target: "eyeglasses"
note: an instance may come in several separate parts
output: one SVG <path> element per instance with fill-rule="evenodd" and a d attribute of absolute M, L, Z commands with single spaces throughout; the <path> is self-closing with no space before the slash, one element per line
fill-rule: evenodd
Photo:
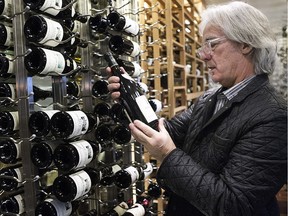
<path fill-rule="evenodd" d="M 197 55 L 200 59 L 204 59 L 205 56 L 210 55 L 211 55 L 212 51 L 214 51 L 216 47 L 216 45 L 220 43 L 225 40 L 226 40 L 226 37 L 219 37 L 221 38 L 217 38 L 209 40 L 208 40 L 204 43 L 202 45 L 197 51 Z"/>

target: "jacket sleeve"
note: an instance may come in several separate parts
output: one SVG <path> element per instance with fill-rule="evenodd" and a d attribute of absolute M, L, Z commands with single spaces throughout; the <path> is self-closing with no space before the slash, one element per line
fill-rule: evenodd
<path fill-rule="evenodd" d="M 244 215 L 246 216 L 253 215 L 262 208 L 271 200 L 286 181 L 287 173 L 287 110 L 277 108 L 264 110 L 246 123 L 229 155 L 229 160 L 220 173 L 214 173 L 202 165 L 196 162 L 188 155 L 180 149 L 173 150 L 163 161 L 158 171 L 157 179 L 160 186 L 171 191 L 184 198 L 206 215 Z"/>

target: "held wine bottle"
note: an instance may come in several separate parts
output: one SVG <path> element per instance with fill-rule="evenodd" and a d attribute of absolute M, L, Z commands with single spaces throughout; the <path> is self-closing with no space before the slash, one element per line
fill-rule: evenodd
<path fill-rule="evenodd" d="M 105 59 L 108 63 L 111 68 L 113 75 L 120 77 L 120 94 L 121 94 L 120 98 L 121 102 L 124 106 L 129 116 L 132 121 L 137 119 L 145 123 L 156 130 L 158 130 L 158 120 L 156 115 L 148 101 L 145 95 L 143 95 L 142 91 L 139 85 L 127 74 L 121 72 L 119 66 L 110 52 L 104 55 Z"/>
<path fill-rule="evenodd" d="M 19 119 L 18 112 L 14 112 L 2 111 L 4 112 L 0 112 L 0 136 L 3 135 L 9 135 L 14 133 L 14 132 L 19 130 Z"/>
<path fill-rule="evenodd" d="M 20 193 L 24 191 L 18 192 L 17 190 L 17 193 L 8 197 L 5 197 L 0 200 L 0 211 L 1 215 L 6 215 L 15 214 L 20 215 L 25 212 L 25 208 L 23 195 L 24 194 Z"/>
<path fill-rule="evenodd" d="M 17 162 L 18 161 L 19 161 L 21 153 L 20 151 L 21 147 L 20 149 L 21 142 L 17 143 L 15 143 L 15 141 L 9 138 L 3 138 L 5 139 L 0 139 L 0 162 L 7 164 L 12 164 Z"/>
<path fill-rule="evenodd" d="M 1 175 L 0 182 L 0 190 L 8 191 L 12 191 L 16 189 L 22 185 L 21 183 L 23 178 L 22 175 L 22 166 L 18 164 L 17 165 L 9 167 L 2 168 L 0 171 L 0 177 Z"/>
<path fill-rule="evenodd" d="M 92 130 L 94 126 L 98 125 L 98 118 L 89 113 L 84 113 L 84 112 L 80 110 L 75 110 L 77 111 L 62 111 L 54 114 L 51 119 L 51 132 L 56 138 L 69 139 L 81 136 Z"/>
<path fill-rule="evenodd" d="M 0 55 L 0 77 L 4 77 L 5 78 L 10 76 L 14 73 L 13 69 L 14 71 L 14 61 L 9 61 L 9 60 L 6 56 L 2 55 Z"/>
<path fill-rule="evenodd" d="M 77 68 L 77 64 L 76 63 L 73 59 L 68 56 L 56 51 L 51 50 L 39 47 L 34 47 L 30 49 L 33 51 L 24 57 L 24 61 L 25 67 L 29 74 L 32 76 L 36 75 L 41 76 L 45 76 L 49 73 L 53 73 L 53 75 L 61 74 L 65 74 Z"/>
<path fill-rule="evenodd" d="M 72 142 L 63 144 L 57 146 L 54 152 L 54 162 L 56 166 L 59 170 L 68 171 L 74 169 L 83 167 L 90 163 L 91 161 L 95 159 L 96 155 L 100 152 L 101 152 L 101 145 L 97 144 L 92 141 L 84 140 L 80 140 Z"/>
<path fill-rule="evenodd" d="M 83 196 L 89 192 L 92 186 L 96 183 L 93 170 L 86 168 L 88 169 L 81 170 L 71 174 L 63 175 L 59 176 L 54 180 L 53 185 L 53 191 L 56 198 L 62 202 L 67 202 L 75 200 Z"/>
<path fill-rule="evenodd" d="M 46 46 L 53 47 L 77 46 L 83 47 L 84 48 L 88 46 L 88 44 L 83 41 L 82 41 L 77 37 L 72 37 L 73 35 L 72 31 L 58 22 L 55 21 L 47 18 L 41 15 L 33 15 L 27 19 L 24 25 L 24 32 L 25 36 L 28 41 L 41 44 Z M 67 42 L 65 43 L 63 45 L 63 42 Z M 69 40 L 67 39 L 72 38 Z"/>
<path fill-rule="evenodd" d="M 101 215 L 102 216 L 120 216 L 122 215 L 127 211 L 128 207 L 127 203 L 126 202 L 122 202 L 119 204 L 111 210 Z"/>
<path fill-rule="evenodd" d="M 54 114 L 60 111 L 58 110 L 46 110 L 44 111 L 37 111 L 31 114 L 30 118 L 29 116 L 28 126 L 31 133 L 36 135 L 36 137 L 45 137 L 49 135 L 51 130 L 51 119 Z"/>
<path fill-rule="evenodd" d="M 13 29 L 11 27 L 7 26 L 3 25 L 5 24 L 0 23 L 0 46 L 13 47 L 13 37 L 14 39 L 13 33 Z"/>
<path fill-rule="evenodd" d="M 134 205 L 123 214 L 123 216 L 144 216 L 145 214 L 145 209 L 141 204 L 137 203 L 134 204 Z"/>
<path fill-rule="evenodd" d="M 62 202 L 56 199 L 51 198 L 47 198 L 42 202 L 38 203 L 35 210 L 35 216 L 70 216 L 72 212 L 72 206 L 71 202 Z"/>
<path fill-rule="evenodd" d="M 113 29 L 117 31 L 121 31 L 131 36 L 137 36 L 140 32 L 140 28 L 138 23 L 134 21 L 127 17 L 125 17 L 117 12 L 118 11 L 113 11 L 109 13 L 107 17 L 108 25 Z"/>
<path fill-rule="evenodd" d="M 122 37 L 118 35 L 114 35 L 113 37 L 112 35 L 109 41 L 109 47 L 112 52 L 119 55 L 127 55 L 133 57 L 134 57 L 138 56 L 141 52 L 140 45 L 135 42 Z"/>
<path fill-rule="evenodd" d="M 42 141 L 35 143 L 32 147 L 30 152 L 32 164 L 33 163 L 37 168 L 42 169 L 46 169 L 51 167 L 54 165 L 53 160 L 53 155 L 55 150 L 57 146 L 62 145 L 65 143 L 64 141 L 60 140 L 45 140 L 47 141 Z"/>
<path fill-rule="evenodd" d="M 115 174 L 115 185 L 119 187 L 120 188 L 127 188 L 131 185 L 137 181 L 143 180 L 147 178 L 152 172 L 153 171 L 152 164 L 150 163 L 146 163 L 144 167 L 137 165 L 129 166 L 128 168 L 121 170 L 116 173 Z"/>
<path fill-rule="evenodd" d="M 12 11 L 13 9 L 12 4 L 12 0 L 0 0 L 0 15 L 2 16 L 6 15 L 5 16 L 11 17 L 12 15 Z"/>
<path fill-rule="evenodd" d="M 63 8 L 67 6 L 71 1 L 67 0 L 59 0 L 55 1 L 47 0 L 24 0 L 24 3 L 28 6 L 33 10 L 39 10 L 51 15 L 58 19 L 63 19 L 65 20 L 70 19 L 77 20 L 83 23 L 87 22 L 87 18 L 83 16 L 78 12 L 76 12 L 73 6 L 71 6 L 63 10 Z"/>

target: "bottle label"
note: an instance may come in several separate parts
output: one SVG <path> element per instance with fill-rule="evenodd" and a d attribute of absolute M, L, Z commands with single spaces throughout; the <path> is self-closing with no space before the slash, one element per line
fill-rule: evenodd
<path fill-rule="evenodd" d="M 136 22 L 127 17 L 125 17 L 126 22 L 125 23 L 124 30 L 129 33 L 130 33 L 135 36 L 138 35 L 140 28 L 139 29 L 139 24 Z"/>
<path fill-rule="evenodd" d="M 15 88 L 16 90 L 16 85 L 10 84 L 8 84 L 9 87 L 11 91 L 11 97 L 10 95 L 11 99 L 15 99 L 16 97 L 16 93 Z"/>
<path fill-rule="evenodd" d="M 76 111 L 70 112 L 68 110 L 68 112 L 72 119 L 74 124 L 73 132 L 72 133 L 68 138 L 70 138 L 81 135 L 85 134 L 88 130 L 89 124 L 88 118 L 84 112 L 80 111 Z"/>
<path fill-rule="evenodd" d="M 4 46 L 9 46 L 7 47 L 12 46 L 13 46 L 14 43 L 12 42 L 14 41 L 13 36 L 13 29 L 11 27 L 5 26 L 7 33 L 7 38 L 4 44 Z"/>
<path fill-rule="evenodd" d="M 91 180 L 89 176 L 85 171 L 82 170 L 78 172 L 70 175 L 69 176 L 74 182 L 76 186 L 77 191 L 75 196 L 73 200 L 74 200 L 88 193 L 92 185 Z"/>
<path fill-rule="evenodd" d="M 10 17 L 12 16 L 12 12 L 13 8 L 12 9 L 12 4 L 11 0 L 5 0 L 4 3 L 4 7 L 3 11 L 1 15 L 5 15 Z"/>
<path fill-rule="evenodd" d="M 18 205 L 19 209 L 19 212 L 18 210 L 17 214 L 21 214 L 25 212 L 24 200 L 22 195 L 19 194 L 19 195 L 14 196 L 15 199 Z"/>
<path fill-rule="evenodd" d="M 129 167 L 124 170 L 126 171 L 130 174 L 131 180 L 131 184 L 132 184 L 138 180 L 139 178 L 139 173 L 137 169 L 138 168 L 136 168 L 132 166 Z"/>
<path fill-rule="evenodd" d="M 56 47 L 62 40 L 64 36 L 64 32 L 63 28 L 60 23 L 43 17 L 47 24 L 47 32 L 44 38 L 40 41 L 38 42 L 41 44 L 53 47 Z"/>
<path fill-rule="evenodd" d="M 71 202 L 61 202 L 55 199 L 48 198 L 43 202 L 47 202 L 54 206 L 55 210 L 59 216 L 61 215 L 62 216 L 69 216 L 72 212 L 72 206 Z"/>
<path fill-rule="evenodd" d="M 18 130 L 19 130 L 19 116 L 17 111 L 15 112 L 10 112 L 11 115 L 13 119 L 14 124 L 13 131 Z"/>
<path fill-rule="evenodd" d="M 21 152 L 21 145 L 20 147 L 21 143 L 17 143 L 19 144 L 14 144 L 16 149 L 16 159 L 20 158 Z"/>
<path fill-rule="evenodd" d="M 135 204 L 127 211 L 125 212 L 128 212 L 132 214 L 132 215 L 143 216 L 145 215 L 145 211 L 144 207 L 140 204 L 137 203 Z"/>
<path fill-rule="evenodd" d="M 45 112 L 48 116 L 50 120 L 54 114 L 60 111 L 58 110 L 44 110 L 46 111 L 42 111 Z"/>
<path fill-rule="evenodd" d="M 45 67 L 41 73 L 39 74 L 46 74 L 50 72 L 54 72 L 60 74 L 64 71 L 65 67 L 65 60 L 63 55 L 59 52 L 54 51 L 42 48 L 42 49 L 45 53 L 46 57 L 46 63 Z"/>
<path fill-rule="evenodd" d="M 132 62 L 132 63 L 134 67 L 134 73 L 132 75 L 133 78 L 136 78 L 140 76 L 142 71 L 142 69 L 140 65 L 136 62 Z"/>
<path fill-rule="evenodd" d="M 161 111 L 162 109 L 162 105 L 161 101 L 160 101 L 157 99 L 151 99 L 151 100 L 156 106 L 156 110 L 155 111 L 156 113 Z"/>
<path fill-rule="evenodd" d="M 7 73 L 11 74 L 14 73 L 14 62 L 10 61 L 8 61 L 8 65 L 9 64 Z"/>
<path fill-rule="evenodd" d="M 130 55 L 131 57 L 135 57 L 139 55 L 141 51 L 140 45 L 137 43 L 133 41 L 131 41 L 133 45 L 133 50 Z"/>
<path fill-rule="evenodd" d="M 151 121 L 157 120 L 157 116 L 153 110 L 150 104 L 145 95 L 142 95 L 136 98 L 136 102 L 141 111 L 148 123 L 153 122 Z"/>
<path fill-rule="evenodd" d="M 144 175 L 144 179 L 145 179 L 153 172 L 153 168 L 151 163 L 146 163 L 146 166 L 144 170 L 143 171 Z"/>
<path fill-rule="evenodd" d="M 60 11 L 59 9 L 63 8 L 62 7 L 62 0 L 46 0 L 43 4 L 41 8 L 40 9 L 40 10 L 45 12 L 54 16 L 56 16 Z"/>
<path fill-rule="evenodd" d="M 114 210 L 118 215 L 122 215 L 127 211 L 128 207 L 127 203 L 123 202 L 122 202 L 114 208 Z"/>
<path fill-rule="evenodd" d="M 91 162 L 93 158 L 93 151 L 92 147 L 88 141 L 84 140 L 78 140 L 80 141 L 76 141 L 69 143 L 72 145 L 76 148 L 79 156 L 79 161 L 77 167 L 82 167 Z"/>

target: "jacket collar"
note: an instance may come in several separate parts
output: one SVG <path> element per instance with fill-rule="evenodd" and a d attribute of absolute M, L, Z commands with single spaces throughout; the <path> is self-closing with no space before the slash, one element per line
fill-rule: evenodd
<path fill-rule="evenodd" d="M 266 74 L 260 74 L 262 75 L 257 75 L 251 82 L 234 97 L 233 97 L 231 101 L 227 102 L 222 108 L 209 119 L 209 118 L 214 110 L 215 105 L 216 101 L 217 95 L 221 90 L 221 88 L 209 99 L 213 101 L 213 103 L 207 104 L 207 106 L 204 111 L 204 115 L 205 121 L 203 122 L 206 122 L 202 128 L 202 130 L 212 123 L 212 122 L 224 113 L 231 108 L 234 103 L 238 103 L 243 101 L 246 97 L 255 92 L 264 85 L 268 83 L 268 75 Z"/>

